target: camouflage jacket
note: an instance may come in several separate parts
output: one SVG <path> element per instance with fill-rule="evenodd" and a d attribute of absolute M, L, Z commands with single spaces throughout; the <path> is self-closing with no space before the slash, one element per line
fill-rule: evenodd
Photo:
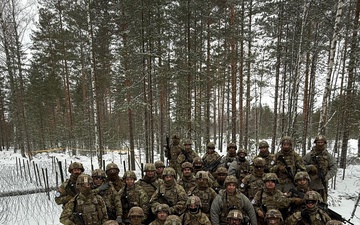
<path fill-rule="evenodd" d="M 111 183 L 114 187 L 117 192 L 119 192 L 124 185 L 124 183 L 122 179 L 118 176 L 115 180 L 111 180 L 107 179 L 106 178 L 105 183 Z"/>
<path fill-rule="evenodd" d="M 178 156 L 177 159 L 177 163 L 180 165 L 185 162 L 189 162 L 192 163 L 194 158 L 197 157 L 199 157 L 197 153 L 193 150 L 192 149 L 188 150 L 182 150 Z"/>
<path fill-rule="evenodd" d="M 119 216 L 122 216 L 122 206 L 120 196 L 110 181 L 110 186 L 106 191 L 98 192 L 98 193 L 103 199 L 105 203 L 107 210 L 109 219 L 115 219 Z"/>
<path fill-rule="evenodd" d="M 266 156 L 264 156 L 259 154 L 254 158 L 258 157 L 262 157 L 261 158 L 265 159 L 266 164 L 265 167 L 264 172 L 266 173 L 270 172 L 270 168 L 274 165 L 271 164 L 274 163 L 275 159 L 275 154 L 272 154 L 270 153 Z"/>
<path fill-rule="evenodd" d="M 241 211 L 249 220 L 251 225 L 257 225 L 257 220 L 254 208 L 248 198 L 238 190 L 236 190 L 236 194 L 230 195 L 225 190 L 221 190 L 214 200 L 211 206 L 210 213 L 210 219 L 213 225 L 223 225 L 227 224 L 227 216 L 230 210 L 237 209 Z"/>
<path fill-rule="evenodd" d="M 157 219 L 155 220 L 148 225 L 162 225 L 165 223 L 162 223 Z"/>
<path fill-rule="evenodd" d="M 197 196 L 201 199 L 202 207 L 202 212 L 206 214 L 208 215 L 206 216 L 210 216 L 210 208 L 213 201 L 217 195 L 217 193 L 210 187 L 209 187 L 205 189 L 204 190 L 200 189 L 196 186 L 197 187 L 193 187 L 188 193 L 189 196 L 193 195 Z"/>
<path fill-rule="evenodd" d="M 290 202 L 288 198 L 286 198 L 285 194 L 281 192 L 282 191 L 276 189 L 272 191 L 269 191 L 265 188 L 260 189 L 255 195 L 253 201 L 252 199 L 252 203 L 255 209 L 255 211 L 262 210 L 265 214 L 267 210 L 272 209 L 277 209 L 279 210 L 287 208 L 289 206 Z"/>
<path fill-rule="evenodd" d="M 219 166 L 217 167 L 221 167 L 220 166 L 227 168 L 225 169 L 229 169 L 230 164 L 234 161 L 236 161 L 237 157 L 236 156 L 232 157 L 231 157 L 227 155 L 226 156 L 222 158 Z"/>
<path fill-rule="evenodd" d="M 240 190 L 251 200 L 252 200 L 257 192 L 258 191 L 262 188 L 264 187 L 264 183 L 262 179 L 262 176 L 258 177 L 257 178 L 254 174 L 250 174 L 245 177 L 240 185 Z"/>
<path fill-rule="evenodd" d="M 170 214 L 180 215 L 184 212 L 187 199 L 188 198 L 184 188 L 175 182 L 174 183 L 174 184 L 169 187 L 168 187 L 164 184 L 160 185 L 160 186 L 154 193 L 151 198 L 149 203 L 151 206 L 152 212 L 154 213 L 157 205 L 160 204 L 165 204 L 169 205 L 170 209 Z"/>
<path fill-rule="evenodd" d="M 236 176 L 236 177 L 239 181 L 240 182 L 246 175 L 250 174 L 250 162 L 246 159 L 243 161 L 241 161 L 237 159 L 230 163 L 228 170 L 228 175 L 232 175 Z"/>
<path fill-rule="evenodd" d="M 279 183 L 281 184 L 288 183 L 293 183 L 293 180 L 296 173 L 300 171 L 306 171 L 306 166 L 305 168 L 304 162 L 301 156 L 292 149 L 288 151 L 290 152 L 286 152 L 282 150 L 276 153 L 275 155 L 275 159 L 273 167 L 270 170 L 270 172 L 276 173 L 279 179 Z"/>
<path fill-rule="evenodd" d="M 137 184 L 144 189 L 144 190 L 147 194 L 149 199 L 150 199 L 152 195 L 155 191 L 163 182 L 163 180 L 161 179 L 156 178 L 150 179 L 146 176 L 144 176 L 144 178 L 137 181 L 136 184 Z"/>
<path fill-rule="evenodd" d="M 180 216 L 181 222 L 182 220 L 182 225 L 212 225 L 208 217 L 205 213 L 200 212 L 195 214 L 194 215 L 187 212 Z"/>
<path fill-rule="evenodd" d="M 311 188 L 316 190 L 323 189 L 324 189 L 324 187 L 321 180 L 319 176 L 320 173 L 322 173 L 324 181 L 324 183 L 325 183 L 334 176 L 336 175 L 337 170 L 337 166 L 336 159 L 326 150 L 319 152 L 312 148 L 311 152 L 308 153 L 303 157 L 305 165 L 309 166 L 310 165 L 314 165 L 318 170 L 318 174 L 309 174 L 311 178 L 310 185 Z"/>
<path fill-rule="evenodd" d="M 126 184 L 120 191 L 119 194 L 120 195 L 123 212 L 123 221 L 127 221 L 128 219 L 128 213 L 130 209 L 131 208 L 135 206 L 141 207 L 143 210 L 145 214 L 145 216 L 144 220 L 145 220 L 149 211 L 149 205 L 148 201 L 149 201 L 148 197 L 146 193 L 138 184 L 134 184 L 134 186 L 129 188 L 128 188 Z"/>
<path fill-rule="evenodd" d="M 315 212 L 310 213 L 305 211 L 307 210 L 305 209 L 302 211 L 298 211 L 294 213 L 285 220 L 285 224 L 288 225 L 324 225 L 331 219 L 327 213 L 322 210 L 318 208 Z"/>
<path fill-rule="evenodd" d="M 204 168 L 206 168 L 212 163 L 221 157 L 217 152 L 215 152 L 211 154 L 205 153 L 203 157 L 202 157 Z M 212 170 L 214 171 L 217 169 L 215 168 Z"/>
<path fill-rule="evenodd" d="M 61 205 L 62 203 L 63 206 L 71 200 L 77 193 L 75 186 L 75 182 L 74 182 L 69 179 L 66 180 L 66 181 L 61 184 L 57 191 L 55 198 L 55 202 L 59 205 Z"/>
<path fill-rule="evenodd" d="M 62 213 L 60 217 L 60 222 L 65 225 L 98 225 L 103 223 L 108 220 L 108 218 L 105 204 L 101 196 L 91 193 L 90 195 L 86 196 L 80 193 L 74 197 L 66 204 Z"/>
<path fill-rule="evenodd" d="M 189 178 L 191 179 L 183 177 L 176 182 L 183 187 L 186 193 L 188 193 L 190 189 L 196 186 L 196 180 L 194 176 L 193 175 Z"/>

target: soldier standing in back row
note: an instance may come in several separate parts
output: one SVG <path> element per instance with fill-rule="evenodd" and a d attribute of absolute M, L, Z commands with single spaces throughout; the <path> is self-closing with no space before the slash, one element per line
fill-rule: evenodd
<path fill-rule="evenodd" d="M 243 179 L 246 175 L 250 174 L 250 162 L 245 158 L 247 155 L 247 153 L 245 149 L 242 148 L 238 150 L 237 155 L 237 159 L 233 161 L 230 165 L 228 169 L 228 175 L 232 175 L 236 176 L 236 177 L 240 183 L 241 183 Z"/>
<path fill-rule="evenodd" d="M 195 177 L 193 173 L 193 165 L 189 162 L 185 162 L 181 165 L 182 167 L 182 173 L 181 178 L 176 182 L 183 187 L 186 193 L 193 187 L 196 186 L 196 181 Z"/>
<path fill-rule="evenodd" d="M 187 201 L 186 204 L 186 209 L 183 215 L 180 216 L 183 225 L 211 225 L 211 223 L 208 217 L 205 213 L 202 212 L 202 204 L 200 198 L 197 196 L 190 196 Z"/>
<path fill-rule="evenodd" d="M 221 162 L 219 166 L 226 167 L 224 168 L 229 169 L 230 164 L 235 160 L 236 160 L 236 153 L 237 147 L 235 143 L 229 143 L 227 147 L 227 155 L 221 159 Z"/>
<path fill-rule="evenodd" d="M 281 150 L 275 154 L 275 158 L 274 165 L 270 170 L 270 172 L 276 173 L 279 179 L 278 189 L 285 193 L 289 191 L 290 189 L 295 187 L 293 181 L 294 183 L 294 177 L 297 172 L 306 170 L 302 157 L 294 151 L 293 146 L 292 138 L 288 136 L 284 136 L 281 140 L 280 145 L 281 143 Z"/>
<path fill-rule="evenodd" d="M 62 183 L 57 192 L 55 196 L 55 202 L 59 205 L 63 205 L 64 208 L 65 204 L 69 202 L 71 198 L 72 198 L 77 194 L 76 185 L 77 178 L 78 178 L 80 174 L 84 172 L 84 168 L 82 164 L 78 162 L 74 162 L 69 165 L 68 172 L 71 174 L 69 179 Z"/>
<path fill-rule="evenodd" d="M 274 154 L 270 154 L 269 149 L 269 145 L 267 141 L 260 141 L 259 144 L 258 149 L 259 147 L 259 154 L 255 157 L 260 157 L 266 160 L 266 165 L 264 169 L 265 174 L 266 173 L 270 172 L 270 168 L 273 166 L 271 164 L 274 160 Z"/>
<path fill-rule="evenodd" d="M 178 175 L 181 175 L 182 167 L 181 167 L 184 162 L 194 163 L 193 162 L 194 158 L 199 156 L 197 154 L 192 148 L 192 141 L 188 139 L 184 141 L 184 148 L 179 155 L 177 159 L 177 163 L 179 164 L 177 168 L 178 168 Z"/>
<path fill-rule="evenodd" d="M 253 160 L 252 169 L 252 173 L 246 176 L 243 180 L 240 186 L 240 190 L 248 197 L 250 201 L 253 199 L 257 191 L 259 191 L 264 185 L 262 178 L 264 174 L 264 170 L 266 163 L 264 159 L 260 157 L 258 157 Z"/>
<path fill-rule="evenodd" d="M 85 174 L 81 174 L 77 179 L 76 184 L 76 188 L 80 194 L 75 195 L 65 206 L 63 212 L 61 213 L 60 220 L 61 223 L 67 225 L 98 225 L 103 223 L 108 220 L 105 204 L 101 196 L 97 195 L 92 191 L 93 181 L 90 175 Z"/>
<path fill-rule="evenodd" d="M 309 174 L 311 179 L 310 186 L 313 190 L 317 191 L 322 197 L 324 202 L 327 203 L 328 191 L 328 182 L 331 178 L 335 176 L 337 171 L 337 166 L 335 158 L 326 150 L 326 142 L 327 144 L 326 138 L 322 135 L 318 135 L 314 140 L 315 145 L 310 152 L 306 154 L 303 158 Z"/>
<path fill-rule="evenodd" d="M 204 168 L 211 173 L 213 173 L 217 170 L 216 169 L 220 163 L 220 156 L 215 150 L 215 143 L 213 142 L 209 142 L 207 145 L 207 150 L 203 157 L 202 156 L 203 166 Z M 212 167 L 214 168 L 209 168 L 217 159 L 218 161 L 218 165 L 214 166 Z M 208 170 L 212 169 L 211 170 L 211 171 Z"/>
<path fill-rule="evenodd" d="M 105 183 L 107 183 L 111 182 L 114 187 L 117 190 L 115 191 L 120 191 L 120 190 L 123 186 L 123 180 L 120 178 L 119 173 L 120 171 L 118 165 L 114 163 L 110 163 L 106 166 L 106 170 L 105 170 L 107 177 L 105 181 Z"/>
<path fill-rule="evenodd" d="M 170 156 L 171 156 L 169 160 L 169 165 L 167 166 L 174 168 L 175 171 L 179 171 L 178 170 L 180 166 L 177 162 L 177 159 L 179 155 L 182 151 L 182 147 L 180 145 L 180 139 L 178 135 L 173 135 L 172 138 L 172 142 L 170 146 Z"/>

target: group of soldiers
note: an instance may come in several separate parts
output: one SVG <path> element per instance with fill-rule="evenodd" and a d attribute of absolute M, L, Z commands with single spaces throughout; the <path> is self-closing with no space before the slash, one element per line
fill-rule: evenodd
<path fill-rule="evenodd" d="M 67 225 L 74 224 L 78 225 L 129 224 L 174 225 L 178 224 L 195 225 L 201 224 L 208 225 L 238 225 L 242 224 L 261 225 L 339 225 L 344 223 L 332 219 L 327 210 L 328 182 L 337 172 L 337 166 L 335 158 L 326 150 L 326 140 L 324 136 L 320 135 L 315 138 L 314 145 L 310 152 L 302 157 L 294 150 L 292 138 L 287 136 L 283 137 L 280 142 L 281 148 L 276 154 L 269 153 L 269 145 L 265 140 L 259 143 L 259 154 L 251 160 L 247 159 L 247 150 L 237 148 L 236 144 L 232 143 L 228 144 L 226 156 L 220 156 L 215 149 L 215 142 L 208 143 L 206 153 L 201 157 L 192 149 L 192 142 L 186 139 L 181 147 L 179 136 L 173 135 L 171 144 L 167 144 L 166 153 L 168 160 L 168 167 L 161 161 L 145 164 L 142 178 L 138 179 L 134 171 L 125 171 L 122 177 L 119 176 L 119 167 L 114 163 L 109 163 L 104 171 L 96 168 L 91 175 L 84 174 L 84 169 L 81 163 L 75 162 L 69 166 L 70 178 L 61 185 L 55 198 L 56 203 L 63 206 L 63 211 L 60 217 L 60 222 Z"/>

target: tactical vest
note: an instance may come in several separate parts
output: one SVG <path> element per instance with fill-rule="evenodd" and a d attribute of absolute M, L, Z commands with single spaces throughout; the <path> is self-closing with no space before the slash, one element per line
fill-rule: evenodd
<path fill-rule="evenodd" d="M 101 224 L 104 217 L 104 216 L 101 209 L 100 196 L 91 195 L 91 197 L 85 199 L 81 198 L 80 198 L 78 194 L 75 198 L 74 205 L 74 213 L 78 213 L 78 215 L 81 215 L 86 225 L 96 225 Z M 77 221 L 78 218 L 74 218 L 73 221 Z"/>
<path fill-rule="evenodd" d="M 206 219 L 206 215 L 202 213 L 199 213 L 195 215 L 191 215 L 190 213 L 184 213 L 182 217 L 182 224 L 185 225 L 190 225 L 188 224 L 195 225 L 205 225 L 207 220 Z"/>
<path fill-rule="evenodd" d="M 176 184 L 171 188 L 165 188 L 165 185 L 161 185 L 159 189 L 158 188 L 159 192 L 158 194 L 164 196 L 160 198 L 158 198 L 159 203 L 163 204 L 167 204 L 171 207 L 175 205 L 176 205 L 179 200 L 179 193 L 178 184 Z"/>
<path fill-rule="evenodd" d="M 237 160 L 237 163 L 236 176 L 238 180 L 242 180 L 244 177 L 250 173 L 250 164 L 246 160 L 242 162 L 242 161 Z"/>
<path fill-rule="evenodd" d="M 222 197 L 222 203 L 223 203 L 220 216 L 220 223 L 223 224 L 227 224 L 227 216 L 230 211 L 234 209 L 240 210 L 243 214 L 244 215 L 246 215 L 243 209 L 243 202 L 241 193 L 237 189 L 237 193 L 234 195 L 228 195 L 226 191 L 223 192 Z"/>
<path fill-rule="evenodd" d="M 264 183 L 261 177 L 258 178 L 251 174 L 252 175 L 247 176 L 245 182 L 244 192 L 245 194 L 250 200 L 253 199 L 257 191 L 261 190 L 262 187 L 264 187 Z"/>
<path fill-rule="evenodd" d="M 311 154 L 311 158 L 313 166 L 314 165 L 319 169 L 320 169 L 326 173 L 329 169 L 329 161 L 327 153 L 325 150 L 319 154 L 316 153 L 316 151 L 312 151 Z"/>
<path fill-rule="evenodd" d="M 214 201 L 214 196 L 216 196 L 217 195 L 212 196 L 212 193 L 215 193 L 211 191 L 213 189 L 209 188 L 205 190 L 200 190 L 197 188 L 195 188 L 192 192 L 191 190 L 191 195 L 195 195 L 199 197 L 201 199 L 202 207 L 202 212 L 209 215 L 211 206 L 213 199 Z"/>

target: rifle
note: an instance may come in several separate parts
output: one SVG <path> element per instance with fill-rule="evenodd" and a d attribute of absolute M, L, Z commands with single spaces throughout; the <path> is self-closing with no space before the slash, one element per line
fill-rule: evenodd
<path fill-rule="evenodd" d="M 208 165 L 203 168 L 207 171 L 213 172 L 216 167 L 221 163 L 221 159 L 225 156 L 222 156 L 220 157 Z"/>
<path fill-rule="evenodd" d="M 294 185 L 296 186 L 296 184 L 294 180 L 294 176 L 291 170 L 291 169 L 287 163 L 283 155 L 282 155 L 278 158 L 282 163 L 283 161 L 283 163 L 285 166 L 287 174 L 289 175 Z"/>
<path fill-rule="evenodd" d="M 350 219 L 348 220 L 347 220 L 338 213 L 331 209 L 330 209 L 326 203 L 320 203 L 319 201 L 318 206 L 318 207 L 327 213 L 331 219 L 340 221 L 344 223 L 348 223 L 352 225 L 354 225 L 351 221 L 350 223 Z M 292 188 L 288 191 L 291 192 L 292 192 L 299 196 L 300 198 L 304 198 L 305 193 L 299 191 L 293 188 Z M 359 195 L 360 197 L 360 194 Z"/>
<path fill-rule="evenodd" d="M 165 157 L 167 157 L 167 160 L 171 160 L 171 156 L 170 145 L 170 139 L 169 135 L 166 135 L 166 139 L 165 152 Z"/>
<path fill-rule="evenodd" d="M 325 180 L 325 176 L 323 171 L 320 165 L 318 158 L 318 156 L 312 156 L 313 161 L 317 164 L 318 171 L 318 175 L 324 188 L 324 190 L 327 190 L 327 185 Z"/>
<path fill-rule="evenodd" d="M 125 183 L 123 194 L 122 192 L 121 199 L 122 207 L 123 211 L 123 215 L 127 215 L 131 207 L 132 207 L 130 202 L 129 201 L 128 197 L 126 193 L 126 190 L 127 186 Z"/>
<path fill-rule="evenodd" d="M 174 204 L 170 201 L 164 196 L 164 193 L 161 193 L 159 190 L 158 195 L 159 200 L 162 199 L 164 200 L 166 204 L 170 207 L 172 207 Z"/>

